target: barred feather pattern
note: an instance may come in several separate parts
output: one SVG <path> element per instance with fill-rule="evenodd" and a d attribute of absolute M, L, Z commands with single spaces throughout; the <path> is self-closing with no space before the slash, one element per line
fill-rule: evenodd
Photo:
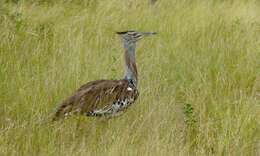
<path fill-rule="evenodd" d="M 80 114 L 90 116 L 114 116 L 118 113 L 126 110 L 129 106 L 133 104 L 138 97 L 139 93 L 137 89 L 133 83 L 128 80 L 124 79 L 122 80 L 101 80 L 90 82 L 84 85 L 77 90 L 72 96 L 68 98 L 60 104 L 55 113 L 53 120 L 55 120 L 69 116 L 73 114 Z"/>

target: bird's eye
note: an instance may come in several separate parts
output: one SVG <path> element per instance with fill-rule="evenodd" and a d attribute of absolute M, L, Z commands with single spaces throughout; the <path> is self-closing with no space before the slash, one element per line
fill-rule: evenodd
<path fill-rule="evenodd" d="M 137 39 L 138 37 L 139 39 L 142 35 L 138 33 L 134 33 L 136 34 L 133 34 L 133 37 Z"/>

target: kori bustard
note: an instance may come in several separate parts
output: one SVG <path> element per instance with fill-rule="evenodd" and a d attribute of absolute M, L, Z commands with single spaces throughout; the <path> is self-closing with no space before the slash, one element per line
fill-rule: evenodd
<path fill-rule="evenodd" d="M 69 116 L 74 114 L 90 116 L 114 116 L 123 112 L 132 104 L 134 103 L 137 98 L 139 94 L 137 89 L 138 81 L 138 76 L 136 64 L 135 55 L 136 42 L 145 36 L 153 35 L 157 33 L 153 32 L 146 32 L 128 31 L 123 32 L 116 32 L 122 37 L 123 44 L 125 51 L 125 74 L 123 79 L 119 80 L 100 80 L 89 82 L 79 88 L 74 94 L 63 101 L 58 107 L 52 119 L 55 120 Z"/>

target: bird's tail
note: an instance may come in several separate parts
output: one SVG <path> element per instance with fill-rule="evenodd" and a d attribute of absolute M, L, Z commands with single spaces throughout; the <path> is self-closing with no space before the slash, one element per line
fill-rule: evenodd
<path fill-rule="evenodd" d="M 73 111 L 73 104 L 69 103 L 61 103 L 63 104 L 59 105 L 58 109 L 57 107 L 56 109 L 52 115 L 51 114 L 52 118 L 51 116 L 51 121 L 59 121 L 57 120 L 64 119 L 66 117 L 71 116 L 69 115 L 74 114 Z"/>

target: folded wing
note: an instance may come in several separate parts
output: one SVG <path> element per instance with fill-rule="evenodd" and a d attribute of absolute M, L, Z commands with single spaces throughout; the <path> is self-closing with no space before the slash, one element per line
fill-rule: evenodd
<path fill-rule="evenodd" d="M 56 111 L 52 120 L 56 120 L 60 118 L 63 118 L 69 115 L 76 114 L 82 114 L 90 116 L 92 115 L 95 116 L 110 115 L 126 109 L 129 106 L 136 100 L 138 96 L 138 92 L 136 88 L 128 81 L 123 79 L 124 80 L 103 80 L 93 81 L 86 84 L 80 87 L 75 93 L 60 104 Z"/>

